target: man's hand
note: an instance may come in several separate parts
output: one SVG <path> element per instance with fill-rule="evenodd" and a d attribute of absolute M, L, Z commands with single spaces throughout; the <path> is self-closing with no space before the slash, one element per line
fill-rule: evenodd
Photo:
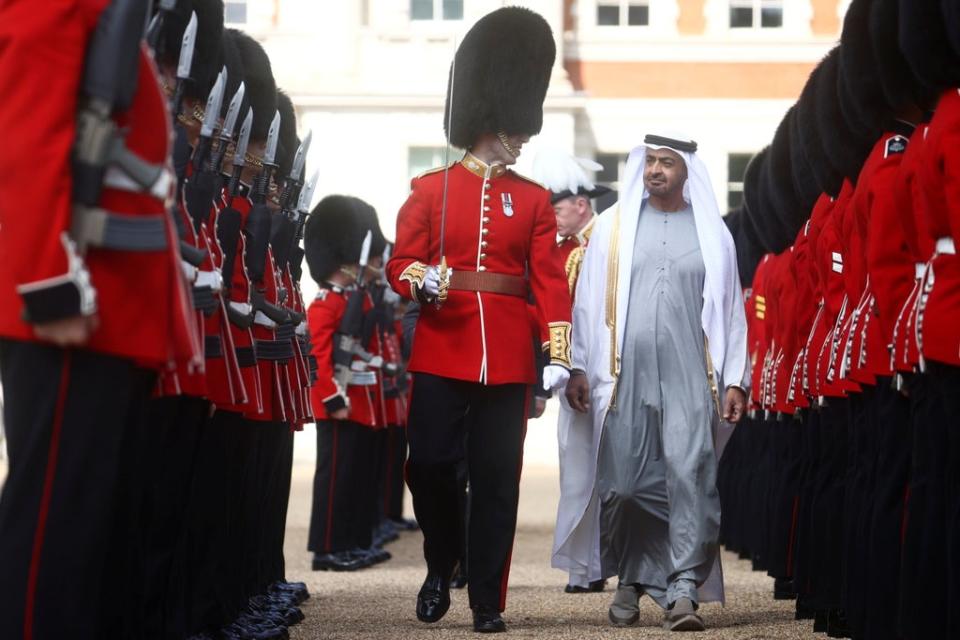
<path fill-rule="evenodd" d="M 547 402 L 547 398 L 538 396 L 535 398 L 535 402 L 532 413 L 530 417 L 535 419 L 540 418 L 543 414 L 545 410 Z"/>
<path fill-rule="evenodd" d="M 590 394 L 589 385 L 585 373 L 581 371 L 574 371 L 571 374 L 566 387 L 565 394 L 569 404 L 575 410 L 582 413 L 587 413 L 590 409 Z"/>
<path fill-rule="evenodd" d="M 328 416 L 332 419 L 339 420 L 344 420 L 348 419 L 349 415 L 349 407 L 342 407 L 334 412 Z"/>
<path fill-rule="evenodd" d="M 40 339 L 51 343 L 59 347 L 83 346 L 87 343 L 99 324 L 99 320 L 97 315 L 89 316 L 76 316 L 41 324 L 34 325 L 33 329 L 36 336 Z"/>
<path fill-rule="evenodd" d="M 739 422 L 743 416 L 746 403 L 746 397 L 742 389 L 735 387 L 729 387 L 726 392 L 724 404 L 724 412 L 723 419 L 728 422 L 735 424 Z"/>
<path fill-rule="evenodd" d="M 552 391 L 557 390 L 565 386 L 569 378 L 570 374 L 566 368 L 559 365 L 551 365 L 544 366 L 542 380 L 543 388 Z"/>

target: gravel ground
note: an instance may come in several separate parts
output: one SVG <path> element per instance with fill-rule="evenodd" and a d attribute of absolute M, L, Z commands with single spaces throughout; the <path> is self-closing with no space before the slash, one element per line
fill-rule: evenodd
<path fill-rule="evenodd" d="M 292 640 L 323 638 L 351 639 L 372 638 L 474 638 L 466 593 L 454 590 L 452 607 L 442 621 L 432 626 L 417 622 L 414 613 L 415 597 L 425 572 L 421 554 L 421 537 L 418 532 L 406 533 L 388 547 L 395 557 L 384 565 L 348 574 L 310 571 L 310 556 L 305 551 L 312 468 L 300 463 L 295 468 L 286 550 L 288 579 L 306 581 L 313 596 L 302 606 L 307 620 L 290 630 Z M 544 467 L 525 469 L 521 495 L 520 524 L 515 544 L 505 620 L 511 637 L 560 639 L 661 637 L 670 635 L 659 627 L 662 611 L 648 598 L 641 599 L 641 617 L 637 627 L 622 629 L 612 628 L 607 619 L 607 608 L 613 592 L 612 582 L 603 594 L 564 595 L 565 574 L 549 567 L 553 520 L 558 493 L 555 469 Z M 709 629 L 702 637 L 747 640 L 808 638 L 812 636 L 810 624 L 793 622 L 793 602 L 779 602 L 772 600 L 772 579 L 750 570 L 749 563 L 725 552 L 723 559 L 727 591 L 727 606 L 705 605 L 700 609 Z"/>

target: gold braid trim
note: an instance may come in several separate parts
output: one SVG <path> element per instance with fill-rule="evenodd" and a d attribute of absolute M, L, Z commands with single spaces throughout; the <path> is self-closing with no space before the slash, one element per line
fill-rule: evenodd
<path fill-rule="evenodd" d="M 571 367 L 571 337 L 572 325 L 568 322 L 552 322 L 548 324 L 550 338 L 549 345 L 549 351 L 550 363 L 563 366 L 569 370 Z"/>
<path fill-rule="evenodd" d="M 620 373 L 616 322 L 617 310 L 617 284 L 619 269 L 619 236 L 620 220 L 619 208 L 614 213 L 613 227 L 611 231 L 608 255 L 605 308 L 605 323 L 610 333 L 610 373 L 616 379 Z"/>
<path fill-rule="evenodd" d="M 569 292 L 572 298 L 576 286 L 577 280 L 579 276 L 585 251 L 585 247 L 582 245 L 573 249 L 568 256 L 564 266 L 567 277 Z"/>
<path fill-rule="evenodd" d="M 427 268 L 427 265 L 416 260 L 408 266 L 400 275 L 399 280 L 409 282 L 411 287 L 411 292 L 414 298 L 418 297 L 418 292 L 422 290 Z"/>

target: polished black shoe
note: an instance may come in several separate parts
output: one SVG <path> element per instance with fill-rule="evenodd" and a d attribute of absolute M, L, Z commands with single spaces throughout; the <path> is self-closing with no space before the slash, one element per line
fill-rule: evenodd
<path fill-rule="evenodd" d="M 449 580 L 436 573 L 429 573 L 426 578 L 417 596 L 416 613 L 418 620 L 428 623 L 438 622 L 446 613 L 450 605 L 450 598 L 449 591 L 450 585 Z"/>
<path fill-rule="evenodd" d="M 797 595 L 794 589 L 793 580 L 789 578 L 776 578 L 774 585 L 774 600 L 791 600 L 796 599 Z"/>
<path fill-rule="evenodd" d="M 310 598 L 309 592 L 305 584 L 301 582 L 293 582 L 279 581 L 270 586 L 269 593 L 284 595 L 289 594 L 296 598 L 296 604 L 300 604 Z"/>
<path fill-rule="evenodd" d="M 606 585 L 606 580 L 599 580 L 595 581 L 591 581 L 586 588 L 578 585 L 567 584 L 564 589 L 564 592 L 568 594 L 578 594 L 603 592 Z"/>
<path fill-rule="evenodd" d="M 462 565 L 459 565 L 450 582 L 450 587 L 453 589 L 462 589 L 466 587 L 468 583 L 468 575 L 467 571 L 463 569 Z"/>
<path fill-rule="evenodd" d="M 845 614 L 845 611 L 841 609 L 831 609 L 828 615 L 827 626 L 827 635 L 832 638 L 853 638 L 852 632 Z"/>
<path fill-rule="evenodd" d="M 475 632 L 484 633 L 498 633 L 506 631 L 506 626 L 499 612 L 496 608 L 482 605 L 477 605 L 473 610 L 473 624 Z"/>
<path fill-rule="evenodd" d="M 826 633 L 828 626 L 828 610 L 815 610 L 813 629 L 814 633 Z"/>
<path fill-rule="evenodd" d="M 312 570 L 335 571 L 354 571 L 367 566 L 358 558 L 352 555 L 352 553 L 347 551 L 325 554 L 315 554 L 312 563 Z"/>
<path fill-rule="evenodd" d="M 419 526 L 416 520 L 411 519 L 399 518 L 391 518 L 391 520 L 396 527 L 400 530 L 407 531 L 414 531 L 419 529 Z"/>

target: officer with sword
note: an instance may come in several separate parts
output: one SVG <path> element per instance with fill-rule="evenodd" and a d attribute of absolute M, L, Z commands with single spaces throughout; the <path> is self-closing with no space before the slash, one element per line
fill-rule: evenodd
<path fill-rule="evenodd" d="M 387 266 L 387 278 L 395 291 L 422 304 L 409 369 L 414 376 L 408 424 L 409 452 L 407 476 L 418 521 L 423 531 L 427 575 L 417 599 L 416 616 L 423 622 L 438 622 L 448 610 L 450 579 L 456 567 L 463 520 L 459 517 L 456 466 L 466 459 L 471 490 L 467 555 L 470 569 L 469 594 L 476 632 L 501 632 L 514 533 L 529 390 L 535 381 L 532 326 L 528 319 L 527 296 L 532 292 L 541 321 L 539 340 L 551 358 L 542 376 L 545 388 L 561 388 L 570 374 L 570 300 L 555 241 L 557 226 L 547 189 L 507 169 L 519 157 L 523 144 L 540 131 L 543 119 L 542 107 L 555 57 L 554 37 L 544 18 L 529 10 L 510 6 L 490 13 L 471 28 L 456 53 L 451 70 L 445 121 L 449 144 L 468 150 L 462 160 L 414 178 L 410 195 L 398 214 L 395 251 Z"/>

